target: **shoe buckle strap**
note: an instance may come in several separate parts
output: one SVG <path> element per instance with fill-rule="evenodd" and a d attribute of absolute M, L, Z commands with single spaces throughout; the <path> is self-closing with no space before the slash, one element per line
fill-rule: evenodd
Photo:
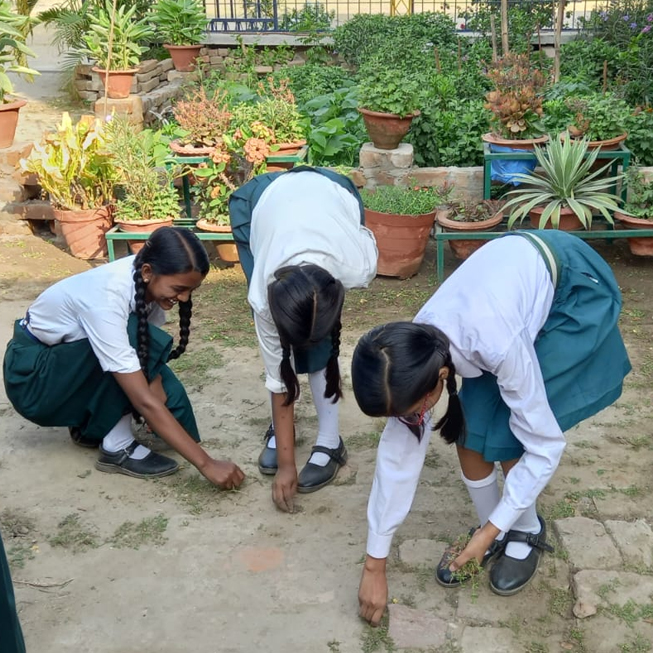
<path fill-rule="evenodd" d="M 120 452 L 121 456 L 119 461 L 116 464 L 121 465 L 128 459 L 129 459 L 139 445 L 139 443 L 135 440 Z"/>
<path fill-rule="evenodd" d="M 329 448 L 317 445 L 313 447 L 311 451 L 311 455 L 315 453 L 324 453 L 330 457 L 334 461 L 341 466 L 343 466 L 346 464 L 346 460 L 342 456 L 342 452 L 344 448 L 341 442 L 337 449 L 329 449 Z"/>
<path fill-rule="evenodd" d="M 525 541 L 529 546 L 551 553 L 555 552 L 554 548 L 550 545 L 537 534 L 527 533 L 526 536 Z"/>

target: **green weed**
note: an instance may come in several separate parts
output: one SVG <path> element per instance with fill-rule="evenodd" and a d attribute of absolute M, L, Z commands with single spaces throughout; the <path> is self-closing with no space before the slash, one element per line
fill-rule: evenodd
<path fill-rule="evenodd" d="M 117 548 L 126 548 L 139 549 L 140 546 L 147 544 L 157 546 L 164 544 L 168 539 L 163 535 L 167 527 L 168 519 L 162 515 L 155 515 L 157 516 L 143 519 L 137 523 L 127 521 L 117 528 L 114 534 L 108 541 L 112 545 Z"/>
<path fill-rule="evenodd" d="M 373 627 L 366 625 L 361 636 L 362 653 L 372 653 L 378 651 L 389 653 L 395 652 L 396 648 L 388 633 L 389 621 L 388 615 L 386 613 L 378 627 Z"/>
<path fill-rule="evenodd" d="M 97 536 L 92 530 L 81 523 L 79 515 L 75 513 L 71 513 L 65 517 L 58 525 L 56 535 L 49 537 L 48 541 L 52 547 L 59 547 L 71 550 L 75 554 L 86 550 L 90 548 L 97 548 L 100 544 Z"/>

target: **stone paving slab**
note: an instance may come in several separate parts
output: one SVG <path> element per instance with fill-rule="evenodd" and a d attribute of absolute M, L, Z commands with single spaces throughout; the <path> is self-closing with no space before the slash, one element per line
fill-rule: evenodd
<path fill-rule="evenodd" d="M 634 522 L 630 522 L 611 520 L 605 522 L 606 529 L 612 537 L 623 556 L 624 562 L 628 565 L 652 567 L 653 563 L 653 531 L 647 523 L 641 519 Z"/>
<path fill-rule="evenodd" d="M 554 521 L 554 529 L 568 555 L 571 566 L 576 569 L 617 569 L 622 567 L 623 563 L 621 555 L 601 522 L 584 517 L 572 517 Z"/>
<path fill-rule="evenodd" d="M 396 648 L 407 648 L 418 649 L 437 648 L 445 645 L 448 626 L 447 622 L 429 611 L 415 609 L 402 605 L 389 605 L 389 612 L 390 617 L 389 626 L 389 634 Z"/>
<path fill-rule="evenodd" d="M 638 605 L 650 605 L 653 592 L 653 576 L 644 576 L 630 572 L 595 570 L 584 570 L 575 574 L 573 578 L 573 588 L 576 601 L 573 610 L 576 617 L 583 618 L 594 615 L 601 607 L 606 608 L 612 605 L 622 606 L 630 601 Z"/>
<path fill-rule="evenodd" d="M 446 543 L 430 539 L 408 539 L 399 545 L 399 558 L 403 563 L 413 566 L 425 565 L 431 567 L 434 571 L 441 558 L 446 548 Z"/>
<path fill-rule="evenodd" d="M 610 616 L 601 614 L 581 624 L 579 630 L 582 634 L 583 651 L 594 653 L 637 653 L 650 651 L 653 644 L 653 625 L 643 622 L 637 622 L 632 625 Z"/>
<path fill-rule="evenodd" d="M 460 649 L 461 653 L 512 653 L 523 650 L 523 646 L 519 644 L 516 638 L 511 630 L 504 628 L 482 627 L 466 627 L 463 632 L 460 642 Z"/>

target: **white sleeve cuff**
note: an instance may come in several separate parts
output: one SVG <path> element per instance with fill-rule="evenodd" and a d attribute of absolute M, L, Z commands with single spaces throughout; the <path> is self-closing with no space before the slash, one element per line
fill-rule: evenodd
<path fill-rule="evenodd" d="M 384 559 L 388 557 L 392 543 L 393 535 L 380 535 L 370 529 L 368 530 L 367 549 L 366 548 L 367 554 L 374 558 Z"/>
<path fill-rule="evenodd" d="M 266 389 L 272 393 L 277 394 L 284 394 L 287 390 L 286 386 L 281 382 L 274 378 L 266 374 L 266 380 L 265 385 Z"/>
<path fill-rule="evenodd" d="M 493 511 L 489 517 L 489 521 L 503 532 L 509 531 L 521 515 L 526 509 L 521 510 L 512 508 L 506 504 L 504 500 L 502 500 Z"/>

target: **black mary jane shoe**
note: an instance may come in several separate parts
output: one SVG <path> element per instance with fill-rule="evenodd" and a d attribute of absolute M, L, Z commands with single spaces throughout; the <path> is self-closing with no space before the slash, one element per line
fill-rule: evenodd
<path fill-rule="evenodd" d="M 78 446 L 86 448 L 99 448 L 102 439 L 92 439 L 88 437 L 83 435 L 81 429 L 78 427 L 69 427 L 70 436 L 73 442 Z"/>
<path fill-rule="evenodd" d="M 298 475 L 298 493 L 309 493 L 314 492 L 329 484 L 336 478 L 339 468 L 346 464 L 348 455 L 344 443 L 340 437 L 338 448 L 332 449 L 320 446 L 314 446 L 311 451 L 311 457 L 315 453 L 324 453 L 328 455 L 330 459 L 326 466 L 321 466 L 308 462 Z"/>
<path fill-rule="evenodd" d="M 543 518 L 538 515 L 541 528 L 540 533 L 535 534 L 512 530 L 509 531 L 505 538 L 506 543 L 511 542 L 524 542 L 533 548 L 525 559 L 521 560 L 508 556 L 504 550 L 503 554 L 495 563 L 490 573 L 490 589 L 498 595 L 509 596 L 515 594 L 525 587 L 533 578 L 537 570 L 543 551 L 554 553 L 553 547 L 546 543 L 546 526 Z"/>
<path fill-rule="evenodd" d="M 261 474 L 268 475 L 275 475 L 278 469 L 277 454 L 276 448 L 269 447 L 269 442 L 271 438 L 275 436 L 273 424 L 270 424 L 264 436 L 264 447 L 258 458 L 258 468 Z"/>
<path fill-rule="evenodd" d="M 460 552 L 452 546 L 446 549 L 441 559 L 436 568 L 435 577 L 436 582 L 445 587 L 457 587 L 467 580 L 472 576 L 459 572 L 451 572 L 449 567 Z M 502 552 L 505 545 L 505 541 L 494 540 L 481 561 L 481 567 L 485 567 L 493 558 Z M 468 533 L 468 539 L 472 536 L 478 527 L 472 527 Z"/>
<path fill-rule="evenodd" d="M 179 468 L 178 462 L 154 452 L 151 452 L 141 460 L 131 459 L 131 455 L 140 444 L 135 440 L 127 448 L 115 453 L 107 452 L 101 445 L 99 449 L 99 457 L 95 464 L 97 470 L 110 473 L 119 473 L 142 479 L 163 477 L 175 473 Z"/>

